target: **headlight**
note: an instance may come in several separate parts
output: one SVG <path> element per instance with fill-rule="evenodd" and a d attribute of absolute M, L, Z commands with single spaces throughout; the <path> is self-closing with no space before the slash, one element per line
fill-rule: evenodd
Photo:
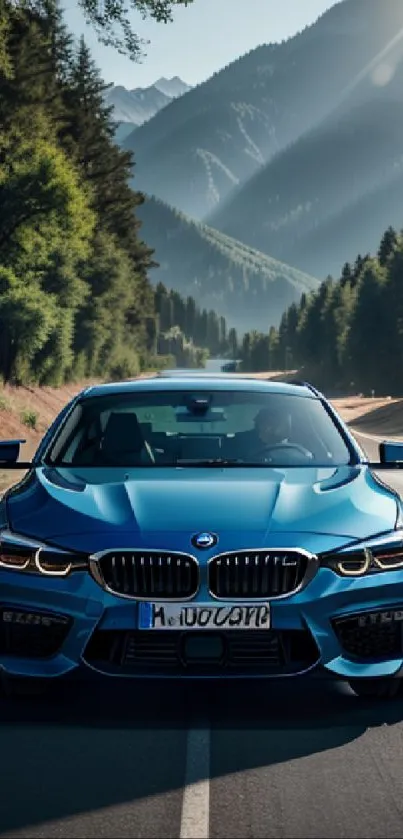
<path fill-rule="evenodd" d="M 321 567 L 327 567 L 344 577 L 360 577 L 370 574 L 390 571 L 399 569 L 403 569 L 403 532 L 396 531 L 392 533 L 356 544 L 337 552 L 321 555 L 320 560 Z"/>
<path fill-rule="evenodd" d="M 53 548 L 45 544 L 14 533 L 6 529 L 0 531 L 0 570 L 4 569 L 55 577 L 65 577 L 75 571 L 88 569 L 87 557 L 84 555 Z"/>

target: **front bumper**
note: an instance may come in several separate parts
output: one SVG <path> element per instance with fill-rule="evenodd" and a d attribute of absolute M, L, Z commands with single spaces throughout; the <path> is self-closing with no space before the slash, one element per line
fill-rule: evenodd
<path fill-rule="evenodd" d="M 139 628 L 138 603 L 105 592 L 88 573 L 78 572 L 66 578 L 49 578 L 9 571 L 0 571 L 0 668 L 9 675 L 33 677 L 58 677 L 84 669 L 112 676 L 126 676 L 142 678 L 259 678 L 291 676 L 324 669 L 330 674 L 343 678 L 399 676 L 403 670 L 403 571 L 374 574 L 360 579 L 344 579 L 327 569 L 321 569 L 305 589 L 294 595 L 271 601 L 272 629 L 205 633 L 216 641 L 220 636 L 219 657 L 201 660 L 189 657 L 187 637 L 195 636 L 195 631 L 150 632 Z M 217 604 L 201 589 L 193 602 Z"/>

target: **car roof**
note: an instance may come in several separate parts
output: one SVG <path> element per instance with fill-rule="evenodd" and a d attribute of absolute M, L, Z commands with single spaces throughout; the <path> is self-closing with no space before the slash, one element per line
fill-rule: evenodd
<path fill-rule="evenodd" d="M 82 392 L 80 396 L 89 397 L 107 395 L 146 392 L 156 392 L 189 389 L 223 391 L 270 393 L 284 394 L 316 399 L 323 397 L 313 386 L 306 382 L 296 382 L 274 381 L 267 379 L 261 379 L 246 375 L 198 373 L 182 371 L 178 374 L 171 370 L 167 376 L 163 373 L 153 376 L 123 381 L 94 385 Z"/>

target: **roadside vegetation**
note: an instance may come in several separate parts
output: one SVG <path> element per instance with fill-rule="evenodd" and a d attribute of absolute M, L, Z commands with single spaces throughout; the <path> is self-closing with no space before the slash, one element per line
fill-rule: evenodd
<path fill-rule="evenodd" d="M 283 315 L 279 329 L 272 328 L 268 335 L 252 331 L 244 336 L 240 352 L 243 370 L 254 371 L 296 368 L 302 376 L 329 393 L 362 392 L 367 395 L 401 395 L 403 390 L 401 371 L 403 366 L 403 235 L 390 227 L 384 234 L 377 255 L 358 256 L 354 265 L 345 264 L 340 279 L 326 278 L 317 291 L 301 296 L 300 303 L 291 305 Z"/>

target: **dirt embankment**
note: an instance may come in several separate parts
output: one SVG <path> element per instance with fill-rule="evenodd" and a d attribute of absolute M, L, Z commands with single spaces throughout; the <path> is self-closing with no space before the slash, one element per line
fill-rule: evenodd
<path fill-rule="evenodd" d="M 63 406 L 88 383 L 81 382 L 59 388 L 41 387 L 17 387 L 5 386 L 0 389 L 0 439 L 23 439 L 27 442 L 21 448 L 21 459 L 26 460 L 30 459 L 46 429 Z M 366 433 L 393 438 L 403 437 L 403 399 L 375 399 L 356 397 L 348 397 L 332 400 L 333 404 L 343 418 L 351 427 Z M 0 490 L 19 479 L 21 475 L 20 471 L 6 472 L 0 470 Z M 269 378 L 268 374 L 260 374 L 258 378 Z M 270 374 L 274 379 L 276 374 Z"/>
<path fill-rule="evenodd" d="M 85 386 L 85 382 L 77 384 L 58 388 L 42 387 L 12 387 L 7 385 L 0 388 L 0 440 L 19 439 L 27 441 L 20 448 L 20 458 L 28 462 L 33 455 L 44 433 L 57 414 L 70 399 Z M 22 474 L 18 471 L 1 472 L 0 466 L 0 488 L 19 479 Z"/>

